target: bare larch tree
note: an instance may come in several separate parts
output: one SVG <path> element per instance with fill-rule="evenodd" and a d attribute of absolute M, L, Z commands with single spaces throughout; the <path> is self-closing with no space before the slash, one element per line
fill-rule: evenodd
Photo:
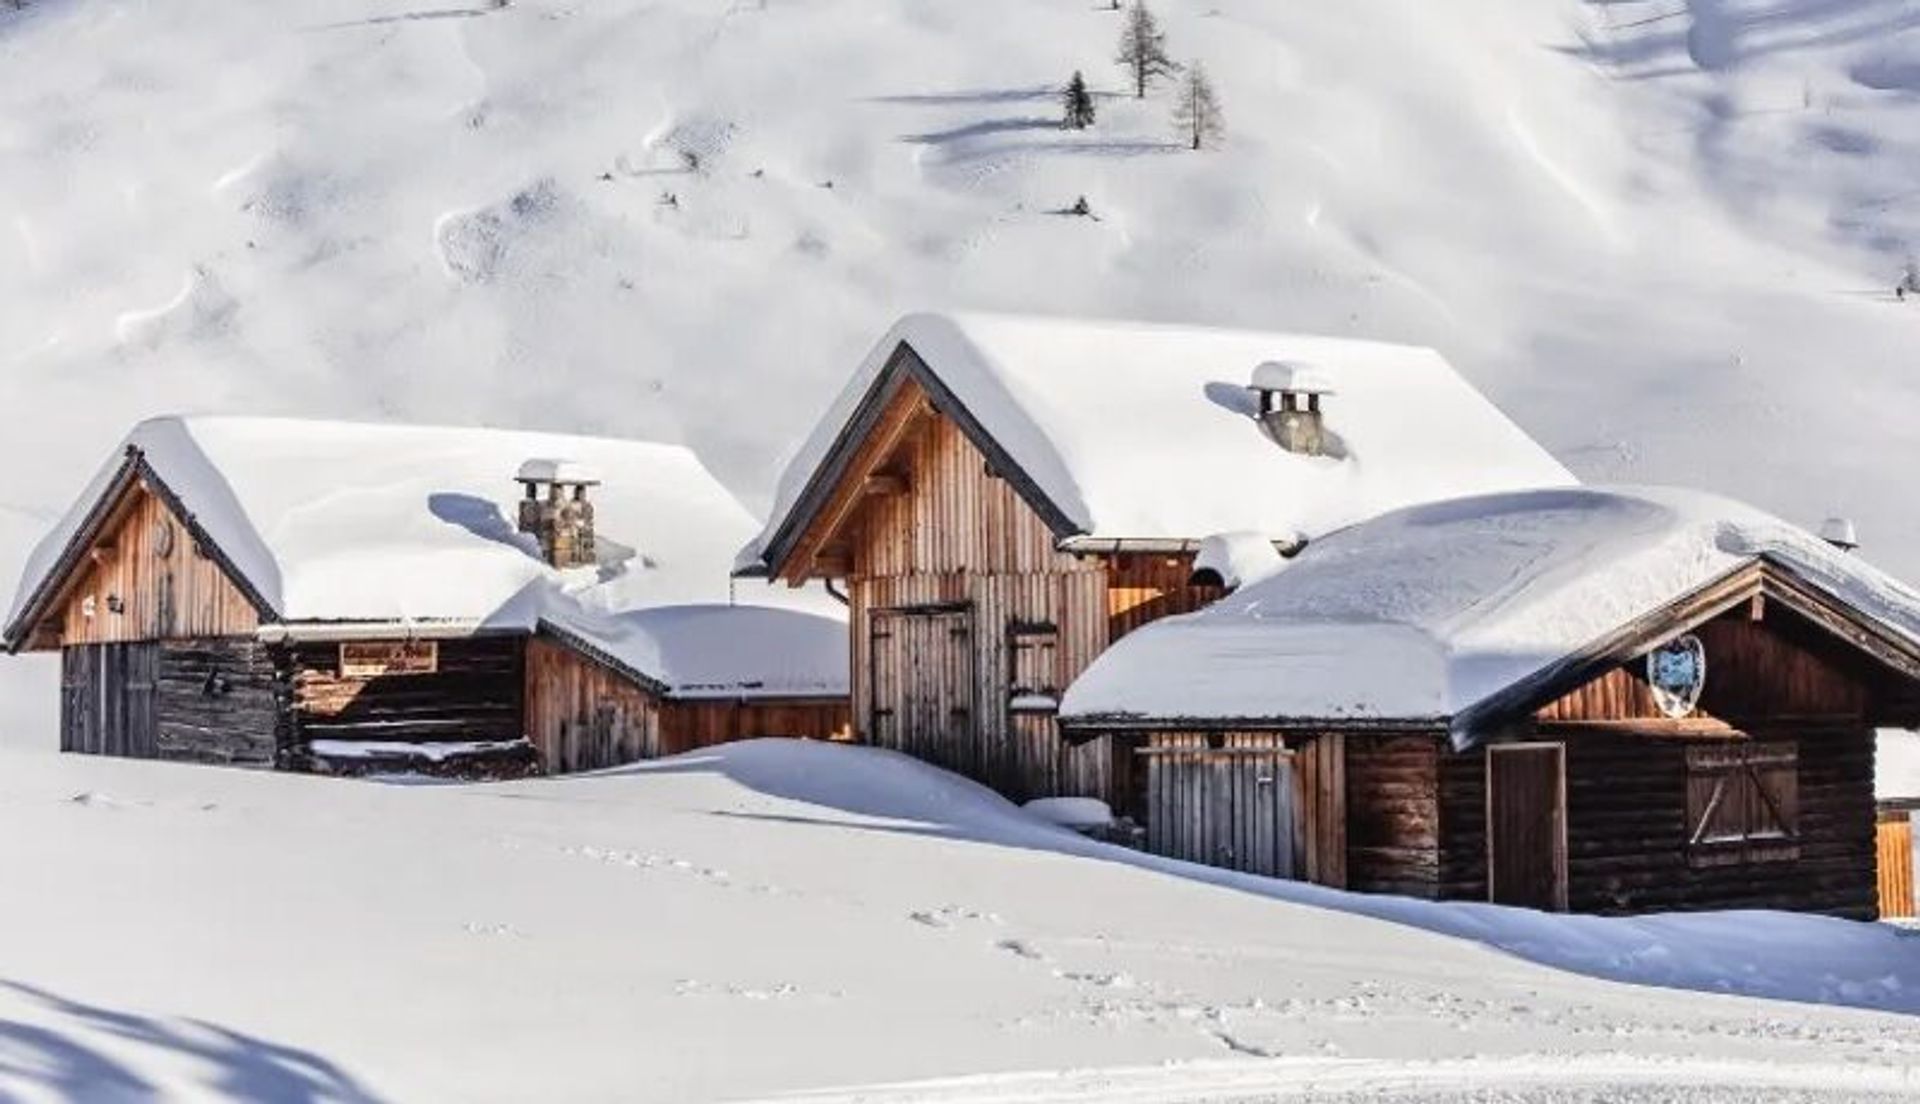
<path fill-rule="evenodd" d="M 1188 69 L 1180 88 L 1174 111 L 1174 123 L 1192 150 L 1200 150 L 1219 141 L 1224 135 L 1225 119 L 1216 93 L 1201 64 L 1195 61 Z"/>
<path fill-rule="evenodd" d="M 1135 88 L 1137 98 L 1144 98 L 1149 83 L 1156 78 L 1174 75 L 1180 68 L 1166 52 L 1166 36 L 1159 28 L 1157 21 L 1142 0 L 1137 0 L 1128 13 L 1116 60 L 1127 69 Z"/>

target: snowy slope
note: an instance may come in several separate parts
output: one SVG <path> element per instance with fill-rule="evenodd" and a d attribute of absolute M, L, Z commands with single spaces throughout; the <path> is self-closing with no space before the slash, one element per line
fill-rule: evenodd
<path fill-rule="evenodd" d="M 1116 17 L 1083 0 L 475 0 L 434 5 L 395 1 L 37 0 L 0 16 L 0 410 L 0 579 L 135 419 L 172 408 L 504 424 L 689 442 L 750 505 L 765 505 L 777 468 L 884 325 L 921 306 L 1060 311 L 1402 340 L 1436 347 L 1585 477 L 1704 485 L 1803 523 L 1837 511 L 1859 518 L 1870 555 L 1899 574 L 1920 577 L 1920 523 L 1905 483 L 1920 446 L 1913 358 L 1920 310 L 1885 293 L 1919 230 L 1920 16 L 1906 0 L 1499 0 L 1276 4 L 1261 0 L 1160 0 L 1173 50 L 1208 62 L 1230 120 L 1227 147 L 1199 155 L 1172 148 L 1165 89 L 1143 103 L 1103 94 L 1093 131 L 1053 130 L 1051 88 L 1077 67 L 1111 91 Z M 41 665 L 4 665 L 0 717 L 43 731 L 53 695 Z M 1084 193 L 1098 219 L 1049 215 Z"/>
<path fill-rule="evenodd" d="M 1473 1085 L 1482 1093 L 1583 1084 L 1562 1100 L 1682 1100 L 1909 1099 L 1920 1086 L 1920 963 L 1912 936 L 1892 927 L 1766 913 L 1609 920 L 1362 896 L 1156 860 L 1092 843 L 1029 817 L 979 787 L 890 752 L 767 740 L 593 776 L 485 786 L 409 787 L 43 754 L 0 754 L 0 1097 L 10 1100 L 735 1100 L 830 1089 L 814 1099 L 929 1102 L 1270 1100 L 1318 1088 L 1316 1099 L 1380 1099 L 1374 1092 Z M 850 1093 L 834 1087 L 962 1076 L 972 1081 Z M 1554 965 L 1681 988 L 1634 987 L 1560 971 Z M 1720 990 L 1860 1006 L 1841 1008 L 1721 995 Z"/>

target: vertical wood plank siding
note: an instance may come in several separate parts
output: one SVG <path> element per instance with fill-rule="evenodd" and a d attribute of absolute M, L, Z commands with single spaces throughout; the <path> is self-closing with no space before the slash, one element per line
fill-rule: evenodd
<path fill-rule="evenodd" d="M 850 739 L 849 705 L 845 699 L 663 700 L 625 676 L 561 644 L 535 637 L 526 648 L 526 729 L 544 770 L 551 773 L 599 769 L 744 739 L 764 737 L 787 737 L 838 740 Z"/>
<path fill-rule="evenodd" d="M 116 511 L 117 521 L 107 526 L 91 560 L 78 568 L 61 607 L 61 644 L 70 645 L 171 638 L 251 635 L 259 626 L 258 614 L 217 563 L 195 549 L 185 526 L 160 498 L 136 486 Z"/>
<path fill-rule="evenodd" d="M 559 644 L 536 637 L 527 642 L 525 672 L 526 732 L 546 773 L 599 769 L 660 755 L 660 705 L 656 697 L 627 678 Z"/>
<path fill-rule="evenodd" d="M 1132 800 L 1130 775 L 1107 737 L 1077 748 L 1065 745 L 1050 714 L 1011 711 L 1010 700 L 1037 679 L 1063 689 L 1119 635 L 1155 617 L 1194 608 L 1219 592 L 1186 586 L 1191 557 L 1135 557 L 1111 574 L 1104 558 L 1056 552 L 1054 535 L 1009 482 L 989 472 L 986 458 L 951 420 L 924 411 L 924 397 L 909 387 L 897 402 L 917 415 L 883 418 L 876 439 L 890 426 L 911 425 L 892 438 L 894 452 L 863 456 L 854 466 L 856 484 L 865 464 L 903 482 L 904 489 L 868 493 L 848 526 L 854 686 L 853 719 L 859 739 L 951 764 L 1016 799 L 1059 794 L 1097 796 L 1124 811 Z M 956 744 L 936 749 L 911 747 L 910 703 L 951 699 L 941 684 L 955 680 L 971 682 L 970 728 L 941 738 Z M 927 642 L 931 650 L 909 647 L 888 635 L 885 610 L 941 605 L 965 611 L 967 630 Z M 1049 629 L 1046 657 L 1022 654 L 1023 633 Z"/>
<path fill-rule="evenodd" d="M 1877 899 L 1880 917 L 1885 918 L 1910 918 L 1916 915 L 1914 840 L 1910 815 L 1903 811 L 1896 814 L 1883 816 L 1878 823 L 1876 836 L 1878 877 Z"/>
<path fill-rule="evenodd" d="M 1276 733 L 1169 733 L 1155 733 L 1139 756 L 1146 761 L 1147 850 L 1171 857 L 1268 876 L 1301 878 L 1335 886 L 1345 885 L 1347 874 L 1345 737 L 1328 734 L 1291 747 Z"/>

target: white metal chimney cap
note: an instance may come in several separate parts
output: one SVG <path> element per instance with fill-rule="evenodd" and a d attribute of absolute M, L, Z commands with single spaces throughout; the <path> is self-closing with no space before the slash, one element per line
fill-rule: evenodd
<path fill-rule="evenodd" d="M 1856 527 L 1851 519 L 1839 516 L 1826 518 L 1819 531 L 1820 538 L 1828 543 L 1840 548 L 1847 549 L 1858 548 L 1859 542 Z"/>
<path fill-rule="evenodd" d="M 1320 370 L 1308 364 L 1292 362 L 1269 361 L 1259 364 L 1253 371 L 1250 388 L 1256 391 L 1289 392 L 1301 394 L 1334 394 L 1329 380 Z"/>
<path fill-rule="evenodd" d="M 598 470 L 587 464 L 559 458 L 531 458 L 522 463 L 515 481 L 526 483 L 554 483 L 574 485 L 597 485 L 602 481 Z"/>

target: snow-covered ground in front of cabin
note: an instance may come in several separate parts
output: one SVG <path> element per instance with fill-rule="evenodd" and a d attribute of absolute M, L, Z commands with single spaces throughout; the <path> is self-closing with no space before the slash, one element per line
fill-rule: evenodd
<path fill-rule="evenodd" d="M 1898 1099 L 1920 1090 L 1920 941 L 1891 926 L 1758 914 L 1604 920 L 1351 895 L 1186 866 L 1088 842 L 955 777 L 890 752 L 765 740 L 592 776 L 490 785 L 405 786 L 17 752 L 0 756 L 0 1097 L 31 1100 L 222 1096 L 256 1100 L 801 1099 L 881 1101 L 1167 1101 L 1280 1099 L 1312 1087 L 1334 1099 L 1527 1091 L 1553 1099 Z"/>
<path fill-rule="evenodd" d="M 1141 103 L 1119 93 L 1115 15 L 1090 0 L 520 0 L 487 2 L 34 0 L 0 11 L 0 409 L 0 579 L 16 579 L 21 558 L 136 418 L 173 409 L 512 425 L 685 441 L 756 509 L 767 503 L 778 468 L 878 334 L 902 311 L 926 306 L 1051 311 L 1375 337 L 1434 345 L 1584 478 L 1700 484 L 1809 525 L 1832 511 L 1857 517 L 1869 556 L 1907 578 L 1920 577 L 1920 524 L 1907 483 L 1920 446 L 1919 302 L 1896 303 L 1890 288 L 1920 233 L 1920 19 L 1906 0 L 1512 0 L 1273 4 L 1268 0 L 1163 0 L 1157 5 L 1175 55 L 1207 62 L 1230 122 L 1224 147 L 1197 155 L 1173 146 L 1166 86 Z M 53 664 L 0 663 L 0 712 L 11 743 L 52 738 Z M 1094 84 L 1100 120 L 1087 132 L 1059 131 L 1053 90 L 1077 67 Z M 1084 194 L 1095 218 L 1055 215 Z"/>

